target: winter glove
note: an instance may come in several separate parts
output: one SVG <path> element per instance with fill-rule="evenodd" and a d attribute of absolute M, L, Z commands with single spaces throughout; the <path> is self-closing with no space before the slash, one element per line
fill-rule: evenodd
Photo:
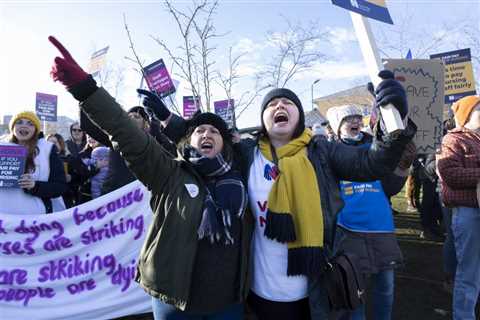
<path fill-rule="evenodd" d="M 160 98 L 154 93 L 147 90 L 141 89 L 137 89 L 137 93 L 144 96 L 142 101 L 142 105 L 146 108 L 152 111 L 159 120 L 162 121 L 166 120 L 170 115 L 171 113 Z"/>
<path fill-rule="evenodd" d="M 407 97 L 406 92 L 402 85 L 396 80 L 392 71 L 387 70 L 383 70 L 379 72 L 378 76 L 384 80 L 380 83 L 375 90 L 375 108 L 379 109 L 377 108 L 391 104 L 398 110 L 402 119 L 406 117 L 408 112 L 408 108 Z"/>
<path fill-rule="evenodd" d="M 49 40 L 61 53 L 62 57 L 56 57 L 50 73 L 54 81 L 58 81 L 62 83 L 67 89 L 69 89 L 87 79 L 88 75 L 77 63 L 70 54 L 58 40 L 54 36 L 49 36 Z"/>
<path fill-rule="evenodd" d="M 63 57 L 56 57 L 50 73 L 54 81 L 60 81 L 73 96 L 73 97 L 79 101 L 84 101 L 98 89 L 95 81 L 92 76 L 86 73 L 76 62 L 70 54 L 58 40 L 51 35 L 48 40 L 59 50 Z"/>

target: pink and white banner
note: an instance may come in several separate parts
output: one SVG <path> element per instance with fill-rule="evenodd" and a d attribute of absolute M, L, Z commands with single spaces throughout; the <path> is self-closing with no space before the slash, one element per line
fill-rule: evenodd
<path fill-rule="evenodd" d="M 0 213 L 0 314 L 2 319 L 16 320 L 33 319 L 39 320 L 72 319 L 110 319 L 127 315 L 143 313 L 151 311 L 151 299 L 134 281 L 137 261 L 152 215 L 149 204 L 150 194 L 140 182 L 136 181 L 113 192 L 84 204 L 64 211 L 46 215 L 37 215 Z"/>

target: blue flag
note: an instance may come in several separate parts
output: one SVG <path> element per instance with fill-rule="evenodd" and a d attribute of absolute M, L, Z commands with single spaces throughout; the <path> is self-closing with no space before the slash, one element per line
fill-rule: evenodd
<path fill-rule="evenodd" d="M 405 59 L 410 60 L 412 60 L 412 53 L 410 49 L 409 49 Z"/>

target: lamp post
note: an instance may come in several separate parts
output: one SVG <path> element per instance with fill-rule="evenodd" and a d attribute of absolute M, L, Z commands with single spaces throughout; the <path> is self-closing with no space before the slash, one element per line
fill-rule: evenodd
<path fill-rule="evenodd" d="M 312 83 L 311 88 L 311 100 L 312 110 L 314 110 L 314 100 L 313 93 L 314 85 L 320 81 L 322 79 L 317 79 Z"/>

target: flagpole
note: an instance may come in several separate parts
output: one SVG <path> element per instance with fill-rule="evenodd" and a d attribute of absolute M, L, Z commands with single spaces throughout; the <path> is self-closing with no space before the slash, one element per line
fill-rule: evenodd
<path fill-rule="evenodd" d="M 379 71 L 383 69 L 383 65 L 380 57 L 378 51 L 373 34 L 370 27 L 369 21 L 361 15 L 351 11 L 350 14 L 352 21 L 364 60 L 367 66 L 367 70 L 371 80 L 375 87 L 379 84 L 381 80 L 378 76 Z M 381 113 L 387 130 L 390 133 L 395 131 L 404 129 L 404 124 L 398 111 L 392 104 L 380 108 Z"/>

